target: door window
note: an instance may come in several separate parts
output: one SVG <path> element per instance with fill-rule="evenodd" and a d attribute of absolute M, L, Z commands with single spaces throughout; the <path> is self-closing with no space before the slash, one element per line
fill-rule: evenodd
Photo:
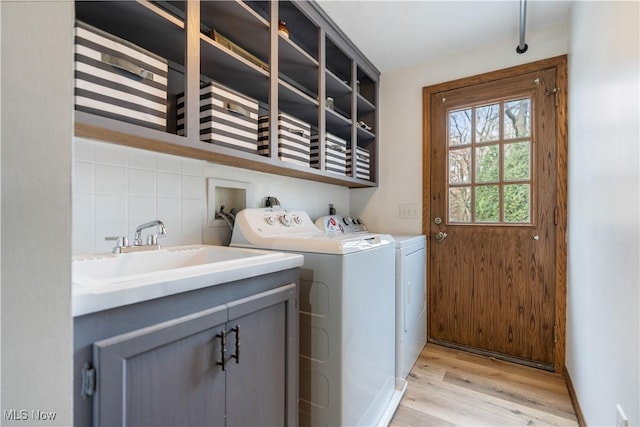
<path fill-rule="evenodd" d="M 472 105 L 447 111 L 448 147 L 448 223 L 522 224 L 526 225 L 531 224 L 532 212 L 532 146 L 533 142 L 531 116 L 532 97 L 521 97 L 501 100 L 490 104 Z"/>

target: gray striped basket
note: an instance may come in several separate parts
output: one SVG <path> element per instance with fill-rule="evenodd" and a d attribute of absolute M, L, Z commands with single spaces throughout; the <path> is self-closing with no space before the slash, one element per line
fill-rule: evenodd
<path fill-rule="evenodd" d="M 325 171 L 342 175 L 347 175 L 347 153 L 348 155 L 347 141 L 332 134 L 326 132 L 325 151 Z M 319 151 L 319 138 L 317 134 L 312 136 L 311 143 L 311 167 L 320 168 Z"/>
<path fill-rule="evenodd" d="M 76 110 L 156 129 L 166 131 L 167 115 L 167 89 L 168 67 L 166 60 L 129 42 L 79 21 L 75 23 L 75 106 Z"/>
<path fill-rule="evenodd" d="M 307 123 L 284 113 L 278 113 L 278 158 L 282 161 L 301 165 L 309 167 L 310 162 L 310 125 Z M 259 153 L 268 157 L 270 151 L 269 128 L 269 115 L 260 116 L 258 125 L 259 129 Z"/>
<path fill-rule="evenodd" d="M 370 159 L 370 155 L 369 150 L 361 147 L 356 147 L 356 157 L 355 161 L 356 169 L 356 178 L 367 180 L 371 180 Z M 353 156 L 350 149 L 347 156 L 349 166 L 347 172 L 350 176 L 352 169 L 352 165 L 353 163 L 351 157 Z"/>
<path fill-rule="evenodd" d="M 212 82 L 200 89 L 200 139 L 203 141 L 256 154 L 258 153 L 258 101 L 239 93 L 216 82 Z M 184 94 L 180 94 L 177 99 L 177 135 L 184 135 Z"/>

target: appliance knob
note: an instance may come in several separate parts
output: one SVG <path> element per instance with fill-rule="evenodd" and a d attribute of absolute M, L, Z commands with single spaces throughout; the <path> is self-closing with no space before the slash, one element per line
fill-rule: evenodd
<path fill-rule="evenodd" d="M 347 217 L 343 217 L 343 221 L 345 225 L 349 225 L 349 223 L 351 219 L 352 218 Z"/>
<path fill-rule="evenodd" d="M 291 219 L 290 215 L 286 214 L 283 214 L 285 215 L 280 216 L 280 222 L 286 227 L 292 226 L 291 225 Z"/>
<path fill-rule="evenodd" d="M 293 219 L 296 224 L 302 224 L 303 221 L 302 218 L 297 215 L 293 215 Z"/>
<path fill-rule="evenodd" d="M 274 217 L 272 216 L 267 216 L 265 219 L 268 225 L 274 225 L 276 221 Z"/>
<path fill-rule="evenodd" d="M 355 220 L 354 218 L 354 223 L 358 224 L 362 224 L 361 220 L 357 218 Z"/>

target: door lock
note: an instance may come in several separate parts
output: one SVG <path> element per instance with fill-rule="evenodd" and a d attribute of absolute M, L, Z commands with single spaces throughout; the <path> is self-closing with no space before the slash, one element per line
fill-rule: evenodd
<path fill-rule="evenodd" d="M 434 222 L 436 225 L 440 225 L 442 222 L 442 221 L 441 217 L 436 217 L 434 218 Z"/>

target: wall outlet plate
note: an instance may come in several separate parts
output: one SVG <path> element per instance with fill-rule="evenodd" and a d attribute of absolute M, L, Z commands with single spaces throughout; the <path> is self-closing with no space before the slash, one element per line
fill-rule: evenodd
<path fill-rule="evenodd" d="M 620 404 L 616 405 L 616 427 L 628 427 L 628 420 L 621 406 L 619 405 Z"/>

